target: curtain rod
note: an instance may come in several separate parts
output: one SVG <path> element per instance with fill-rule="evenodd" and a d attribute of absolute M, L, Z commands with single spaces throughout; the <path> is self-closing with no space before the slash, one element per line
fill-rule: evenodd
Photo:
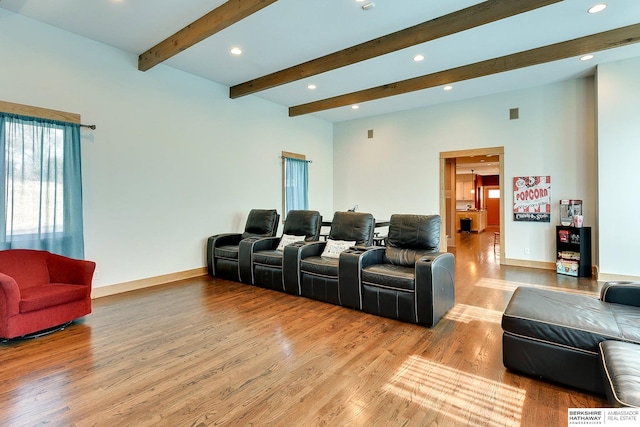
<path fill-rule="evenodd" d="M 91 129 L 91 130 L 95 130 L 96 129 L 96 125 L 91 125 L 81 124 L 78 126 L 83 127 L 85 127 Z"/>
<path fill-rule="evenodd" d="M 312 160 L 300 159 L 300 158 L 285 156 L 281 156 L 282 159 L 288 159 L 299 160 L 304 161 L 308 163 L 312 163 Z"/>

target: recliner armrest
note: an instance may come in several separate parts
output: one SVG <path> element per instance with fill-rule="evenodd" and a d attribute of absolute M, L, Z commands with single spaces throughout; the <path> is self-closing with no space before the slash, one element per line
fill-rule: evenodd
<path fill-rule="evenodd" d="M 340 253 L 339 260 L 339 285 L 338 289 L 340 305 L 361 310 L 362 306 L 361 276 L 363 256 L 371 251 L 378 249 L 382 249 L 381 253 L 384 253 L 384 248 L 370 246 L 358 245 L 350 248 Z M 383 258 L 381 257 L 369 256 L 369 261 L 374 262 Z"/>
<path fill-rule="evenodd" d="M 441 267 L 451 271 L 452 273 L 454 270 L 454 258 L 453 254 L 446 252 L 435 252 L 432 254 L 425 255 L 419 258 L 416 262 L 416 270 L 426 268 L 433 269 L 437 267 Z"/>
<path fill-rule="evenodd" d="M 300 272 L 300 263 L 302 259 L 311 256 L 319 256 L 324 249 L 326 242 L 322 241 L 314 241 L 312 242 L 295 242 L 289 245 L 284 248 L 283 259 L 282 263 L 283 269 L 283 282 L 285 292 L 295 295 L 301 295 Z"/>
<path fill-rule="evenodd" d="M 424 255 L 416 261 L 415 268 L 416 279 L 415 284 L 416 298 L 418 310 L 417 315 L 418 323 L 422 323 L 430 327 L 436 324 L 455 303 L 455 259 L 453 253 L 443 252 L 437 252 L 432 254 Z"/>
<path fill-rule="evenodd" d="M 633 306 L 640 307 L 640 282 L 634 281 L 611 281 L 604 284 L 601 290 L 600 299 L 605 302 L 628 305 Z"/>
<path fill-rule="evenodd" d="M 254 252 L 268 250 L 275 250 L 278 246 L 280 242 L 281 238 L 279 237 L 267 237 L 265 238 L 260 238 L 254 241 L 253 242 L 253 246 L 252 251 Z"/>
<path fill-rule="evenodd" d="M 208 274 L 215 277 L 215 270 L 214 255 L 215 247 L 226 245 L 238 245 L 242 239 L 242 233 L 224 233 L 215 235 L 209 237 L 207 241 L 207 260 Z"/>
<path fill-rule="evenodd" d="M 208 237 L 208 241 L 214 243 L 214 247 L 225 245 L 238 245 L 242 239 L 242 233 L 223 233 Z"/>
<path fill-rule="evenodd" d="M 301 260 L 307 257 L 314 256 L 320 256 L 324 250 L 326 245 L 326 241 L 314 241 L 312 242 L 308 242 L 298 247 L 299 251 L 299 256 Z"/>
<path fill-rule="evenodd" d="M 443 252 L 433 251 L 435 252 L 425 254 L 420 257 L 417 261 L 418 262 L 431 262 L 436 259 L 446 254 L 451 254 L 448 252 Z"/>
<path fill-rule="evenodd" d="M 372 246 L 360 245 L 356 245 L 351 247 L 350 246 L 349 250 L 353 250 L 361 252 L 363 252 L 370 249 L 378 248 L 380 246 L 376 246 L 370 245 Z"/>
<path fill-rule="evenodd" d="M 271 247 L 271 239 L 275 239 L 277 244 L 278 238 L 272 237 L 268 237 L 250 236 L 252 237 L 247 237 L 241 240 L 238 245 L 238 275 L 240 282 L 251 285 L 254 284 L 254 280 L 252 266 L 253 253 L 257 251 L 256 245 L 259 245 L 264 239 L 266 247 Z"/>
<path fill-rule="evenodd" d="M 383 259 L 385 251 L 385 248 L 380 246 L 371 246 L 366 248 L 362 253 L 360 262 L 362 267 L 366 267 L 371 265 L 383 263 Z"/>

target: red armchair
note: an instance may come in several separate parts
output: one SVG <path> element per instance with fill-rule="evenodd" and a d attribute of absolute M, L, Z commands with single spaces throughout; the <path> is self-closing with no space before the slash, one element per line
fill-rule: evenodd
<path fill-rule="evenodd" d="M 61 325 L 91 313 L 91 291 L 93 274 L 95 269 L 95 262 L 69 258 L 44 251 L 23 249 L 0 250 L 0 337 L 7 339 L 18 337 Z"/>

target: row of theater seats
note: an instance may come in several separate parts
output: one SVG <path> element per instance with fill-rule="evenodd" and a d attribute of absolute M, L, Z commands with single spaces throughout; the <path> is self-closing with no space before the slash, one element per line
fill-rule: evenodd
<path fill-rule="evenodd" d="M 288 212 L 281 237 L 275 237 L 280 215 L 274 210 L 252 210 L 249 214 L 244 233 L 227 233 L 209 237 L 207 244 L 208 271 L 210 275 L 340 305 L 373 314 L 432 327 L 454 304 L 454 254 L 439 252 L 440 236 L 440 217 L 436 215 L 416 215 L 396 214 L 391 216 L 385 246 L 372 246 L 375 224 L 375 218 L 370 213 L 350 212 L 335 212 L 327 240 L 319 240 L 322 217 L 317 211 L 297 210 Z"/>

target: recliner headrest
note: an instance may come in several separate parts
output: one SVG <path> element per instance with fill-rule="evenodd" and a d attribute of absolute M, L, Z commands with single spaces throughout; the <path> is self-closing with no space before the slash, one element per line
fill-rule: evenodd
<path fill-rule="evenodd" d="M 439 215 L 395 214 L 391 216 L 387 241 L 386 242 L 388 246 L 416 249 L 426 249 L 435 250 L 439 248 L 440 242 L 440 235 L 441 219 Z"/>
<path fill-rule="evenodd" d="M 373 236 L 375 225 L 375 220 L 372 214 L 368 213 L 352 212 L 335 212 L 332 222 L 329 238 L 335 240 L 355 241 L 357 245 L 364 245 L 368 246 L 372 244 Z"/>
<path fill-rule="evenodd" d="M 306 241 L 313 241 L 318 240 L 321 226 L 322 217 L 318 211 L 304 210 L 291 210 L 287 215 L 282 234 L 295 235 L 299 236 L 304 235 Z"/>
<path fill-rule="evenodd" d="M 279 216 L 276 210 L 270 210 L 252 209 L 249 213 L 245 227 L 245 231 L 243 234 L 243 238 L 254 236 L 274 236 L 277 229 Z"/>

